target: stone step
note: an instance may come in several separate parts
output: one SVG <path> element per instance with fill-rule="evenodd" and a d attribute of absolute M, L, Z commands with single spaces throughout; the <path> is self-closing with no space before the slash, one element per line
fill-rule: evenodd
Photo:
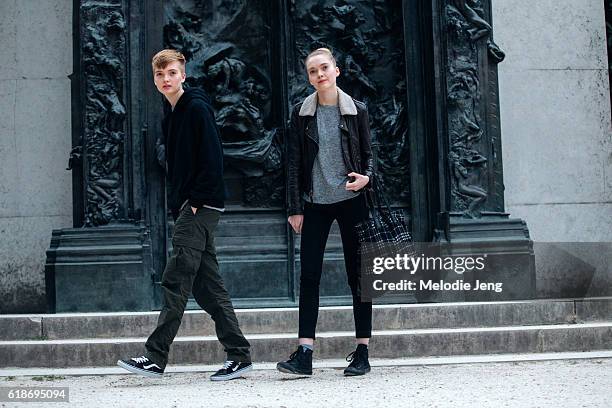
<path fill-rule="evenodd" d="M 381 368 L 413 366 L 413 367 L 449 365 L 495 363 L 550 362 L 562 360 L 570 360 L 574 362 L 581 360 L 608 359 L 612 358 L 612 350 L 597 350 L 595 351 L 539 353 L 507 353 L 476 355 L 442 356 L 397 358 L 370 358 L 369 361 L 372 368 L 380 367 Z M 0 368 L 0 377 L 21 377 L 46 376 L 50 377 L 65 376 L 87 376 L 126 375 L 125 370 L 114 364 L 110 366 L 54 368 Z M 219 369 L 220 361 L 210 364 L 168 365 L 165 370 L 166 374 L 185 373 L 213 373 Z M 315 358 L 313 362 L 313 369 L 317 370 L 327 368 L 342 369 L 347 366 L 346 358 L 325 359 Z M 256 361 L 253 368 L 258 371 L 276 371 L 276 362 L 268 362 Z"/>
<path fill-rule="evenodd" d="M 575 300 L 543 300 L 496 302 L 474 302 L 423 304 L 377 305 L 373 306 L 373 324 L 375 330 L 407 330 L 414 329 L 546 325 L 598 321 L 612 321 L 612 298 L 592 298 Z M 151 333 L 157 322 L 158 312 L 124 313 L 94 313 L 31 315 L 0 315 L 0 340 L 47 340 L 105 338 L 146 337 Z M 298 308 L 267 308 L 263 309 L 235 309 L 244 334 L 297 333 Z M 350 306 L 321 307 L 317 327 L 318 332 L 350 331 L 354 329 L 352 310 Z M 204 311 L 187 311 L 184 316 L 178 336 L 215 336 L 214 323 Z"/>
<path fill-rule="evenodd" d="M 374 331 L 370 349 L 371 358 L 393 358 L 495 354 L 510 353 L 538 353 L 605 350 L 612 350 L 612 321 L 587 323 L 526 326 L 426 329 L 394 330 Z M 55 368 L 112 366 L 117 359 L 142 354 L 145 337 L 136 338 L 10 341 L 0 341 L 0 367 L 6 368 L 51 367 Z M 225 359 L 225 353 L 215 336 L 177 337 L 171 347 L 170 364 L 217 364 Z M 252 357 L 254 361 L 276 361 L 287 358 L 296 346 L 295 332 L 272 334 L 252 334 L 247 336 L 252 346 Z M 354 348 L 354 333 L 349 331 L 319 333 L 316 345 L 316 359 L 338 358 L 347 354 Z"/>

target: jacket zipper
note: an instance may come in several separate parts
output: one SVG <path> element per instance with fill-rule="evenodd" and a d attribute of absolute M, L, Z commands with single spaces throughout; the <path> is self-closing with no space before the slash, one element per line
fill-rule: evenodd
<path fill-rule="evenodd" d="M 309 194 L 308 195 L 310 199 L 310 202 L 313 202 L 313 181 L 312 176 L 311 174 L 310 180 L 311 184 L 310 182 Z M 309 129 L 309 125 L 307 125 L 305 129 L 305 132 L 307 136 L 308 137 L 314 142 L 318 149 L 318 142 L 312 137 L 311 136 L 308 131 Z M 312 168 L 311 171 L 312 173 Z"/>
<path fill-rule="evenodd" d="M 341 138 L 341 151 L 343 160 L 346 168 L 349 172 L 353 171 L 347 161 L 347 157 L 345 153 L 344 146 L 342 140 L 342 136 Z M 344 132 L 346 123 L 344 117 L 341 117 L 340 130 L 341 128 L 341 136 L 343 130 Z M 348 128 L 346 130 L 348 133 Z M 350 138 L 350 134 L 349 132 L 349 136 Z"/>

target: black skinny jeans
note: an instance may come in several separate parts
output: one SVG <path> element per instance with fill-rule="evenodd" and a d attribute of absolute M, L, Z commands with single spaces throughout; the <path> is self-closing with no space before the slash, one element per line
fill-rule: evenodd
<path fill-rule="evenodd" d="M 359 291 L 359 270 L 358 239 L 353 227 L 361 221 L 368 218 L 368 212 L 364 197 L 361 193 L 358 197 L 332 204 L 320 204 L 306 203 L 304 209 L 304 217 L 301 238 L 301 251 L 300 255 L 301 265 L 299 312 L 299 338 L 315 338 L 315 330 L 318 316 L 319 300 L 319 287 L 322 271 L 324 252 L 332 222 L 336 219 L 340 229 L 347 275 L 353 298 L 353 311 L 357 338 L 371 338 L 372 316 L 372 302 L 360 302 Z"/>

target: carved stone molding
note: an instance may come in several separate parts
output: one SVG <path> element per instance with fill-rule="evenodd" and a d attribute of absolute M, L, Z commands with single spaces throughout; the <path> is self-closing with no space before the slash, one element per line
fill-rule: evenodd
<path fill-rule="evenodd" d="M 124 206 L 123 192 L 124 182 L 124 146 L 126 134 L 125 81 L 127 67 L 126 60 L 126 24 L 122 1 L 118 0 L 96 1 L 82 0 L 80 7 L 80 15 L 82 91 L 82 130 L 85 195 L 85 213 L 84 222 L 86 226 L 96 226 L 105 225 L 122 217 Z M 70 159 L 78 159 L 73 153 Z"/>
<path fill-rule="evenodd" d="M 485 203 L 494 192 L 490 192 L 490 171 L 497 172 L 497 161 L 491 166 L 492 154 L 488 146 L 497 144 L 499 135 L 497 98 L 496 65 L 504 59 L 504 53 L 491 39 L 491 26 L 486 20 L 482 0 L 446 0 L 445 13 L 446 32 L 447 36 L 446 71 L 449 147 L 448 159 L 451 181 L 451 211 L 458 212 L 469 218 L 479 218 L 485 207 Z M 482 67 L 488 65 L 492 71 L 487 76 L 488 82 L 484 82 L 485 73 Z M 489 132 L 491 121 L 497 122 L 496 132 Z M 483 103 L 489 99 L 495 101 L 489 110 Z M 486 117 L 488 111 L 494 116 Z M 492 97 L 486 93 L 494 92 Z"/>
<path fill-rule="evenodd" d="M 282 149 L 278 134 L 279 123 L 275 123 L 273 116 L 273 93 L 271 73 L 274 56 L 270 44 L 271 38 L 270 29 L 272 15 L 269 2 L 253 1 L 238 1 L 230 2 L 219 0 L 204 2 L 192 0 L 172 0 L 165 3 L 166 24 L 164 28 L 164 45 L 179 50 L 187 57 L 188 85 L 204 88 L 211 97 L 223 143 L 225 162 L 240 175 L 241 201 L 243 205 L 255 207 L 284 206 L 284 193 Z"/>
<path fill-rule="evenodd" d="M 284 189 L 282 179 L 282 150 L 277 128 L 282 126 L 273 119 L 278 116 L 279 107 L 274 107 L 271 97 L 274 93 L 273 84 L 280 80 L 272 76 L 273 66 L 281 63 L 282 55 L 271 47 L 271 35 L 284 35 L 270 31 L 278 17 L 270 6 L 270 2 L 254 1 L 226 1 L 200 2 L 193 0 L 173 0 L 165 3 L 166 25 L 164 29 L 164 45 L 183 51 L 188 59 L 188 84 L 205 88 L 212 98 L 223 140 L 226 160 L 243 175 L 243 204 L 253 206 L 284 205 Z M 409 202 L 409 163 L 405 76 L 402 25 L 402 13 L 397 11 L 393 4 L 382 2 L 368 3 L 338 0 L 290 2 L 288 10 L 290 31 L 292 36 L 288 76 L 288 91 L 291 105 L 313 91 L 307 82 L 303 61 L 308 51 L 318 46 L 327 46 L 333 49 L 341 69 L 340 85 L 353 96 L 369 103 L 373 138 L 379 143 L 379 169 L 383 175 L 384 183 L 394 200 Z"/>

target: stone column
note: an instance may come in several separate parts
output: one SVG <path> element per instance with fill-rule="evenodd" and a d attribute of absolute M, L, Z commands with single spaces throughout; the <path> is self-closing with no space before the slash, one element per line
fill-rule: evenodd
<path fill-rule="evenodd" d="M 458 275 L 451 273 L 446 278 L 468 281 L 503 282 L 504 290 L 500 293 L 482 292 L 464 293 L 463 298 L 470 300 L 526 299 L 535 296 L 535 267 L 532 242 L 525 222 L 511 217 L 504 210 L 504 193 L 497 74 L 497 65 L 504 60 L 505 54 L 493 40 L 490 5 L 491 0 L 438 0 L 433 2 L 436 79 L 437 106 L 441 108 L 437 118 L 438 150 L 441 154 L 438 168 L 440 204 L 435 239 L 448 245 L 449 253 L 456 256 L 467 255 L 487 255 L 486 267 L 483 271 Z"/>
<path fill-rule="evenodd" d="M 73 91 L 73 147 L 69 161 L 69 169 L 73 171 L 74 228 L 53 231 L 51 246 L 47 252 L 46 279 L 49 312 L 135 310 L 150 310 L 152 294 L 150 239 L 144 220 L 144 207 L 141 137 L 139 111 L 125 108 L 131 104 L 131 62 L 128 41 L 138 41 L 139 30 L 134 27 L 131 40 L 128 14 L 142 4 L 125 0 L 75 0 L 74 28 L 75 52 L 75 72 L 72 77 Z"/>

